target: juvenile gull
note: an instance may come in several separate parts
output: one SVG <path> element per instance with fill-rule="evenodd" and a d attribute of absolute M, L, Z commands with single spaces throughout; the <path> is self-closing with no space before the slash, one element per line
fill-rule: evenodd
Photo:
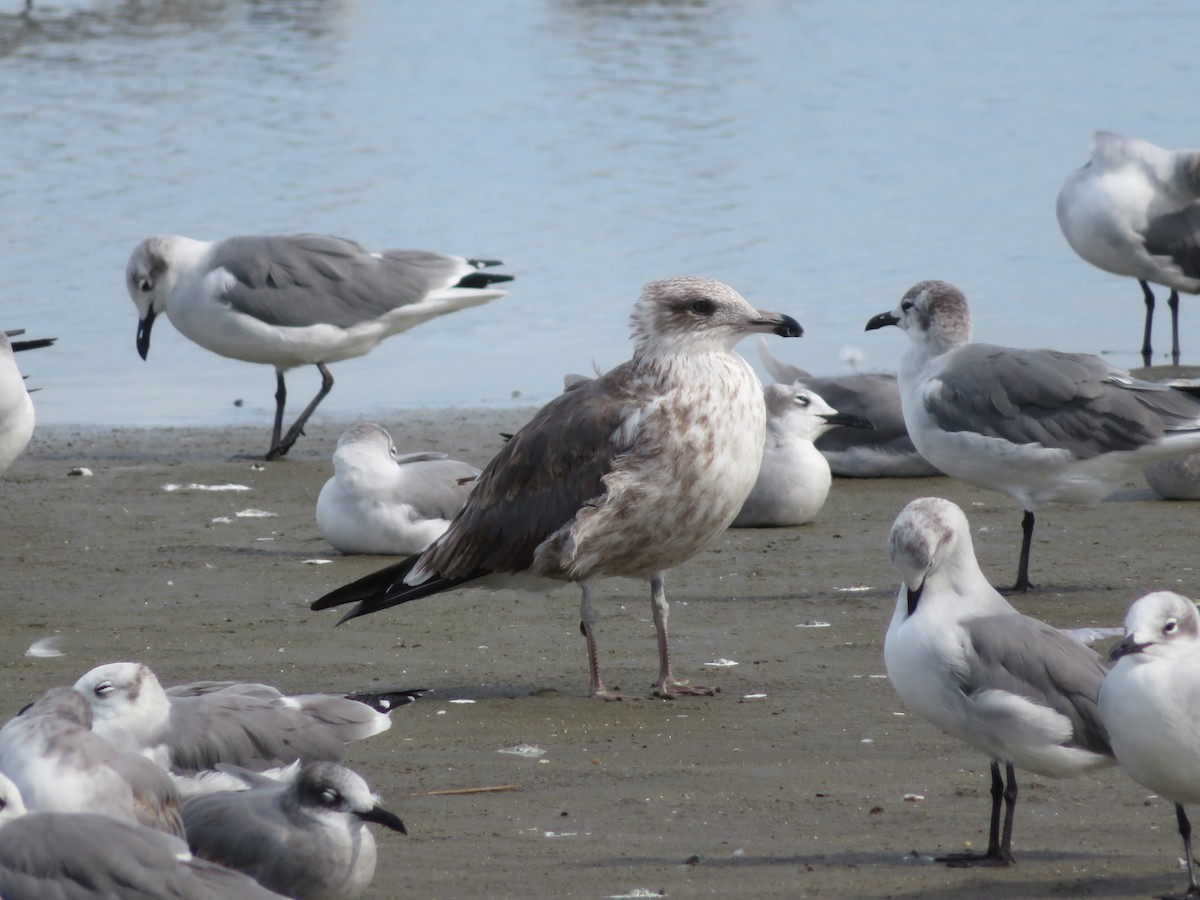
<path fill-rule="evenodd" d="M 72 688 L 54 688 L 0 728 L 0 770 L 17 785 L 29 809 L 62 812 L 98 812 L 182 836 L 178 792 L 165 772 L 141 755 L 123 750 L 90 729 L 92 714 L 85 698 Z"/>
<path fill-rule="evenodd" d="M 760 469 L 754 486 L 731 527 L 791 526 L 811 522 L 824 505 L 832 483 L 831 466 L 814 444 L 815 440 L 832 428 L 842 426 L 869 430 L 872 424 L 862 417 L 844 414 L 834 409 L 815 391 L 775 383 L 763 389 L 766 411 L 766 436 Z"/>
<path fill-rule="evenodd" d="M 1170 287 L 1169 305 L 1172 322 L 1172 362 L 1179 365 L 1178 292 L 1200 293 L 1200 151 L 1170 151 L 1138 139 L 1098 130 L 1092 140 L 1092 159 L 1066 179 L 1057 198 L 1057 216 L 1062 231 L 1071 247 L 1085 260 L 1105 271 L 1138 279 L 1143 292 L 1146 311 L 1142 352 L 1144 366 L 1152 364 L 1151 331 L 1155 299 L 1150 282 Z"/>
<path fill-rule="evenodd" d="M 841 426 L 831 429 L 816 439 L 816 447 L 826 458 L 834 475 L 846 477 L 923 477 L 943 474 L 919 454 L 908 435 L 902 414 L 900 395 L 896 377 L 888 374 L 856 374 L 822 377 L 812 375 L 805 370 L 780 360 L 771 353 L 765 337 L 758 340 L 759 357 L 768 372 L 779 384 L 795 385 L 815 391 L 842 413 L 860 416 L 873 424 L 873 430 Z"/>
<path fill-rule="evenodd" d="M 1116 662 L 1101 688 L 1098 709 L 1107 728 L 1118 763 L 1135 781 L 1174 803 L 1179 832 L 1183 840 L 1189 880 L 1187 898 L 1200 897 L 1193 864 L 1190 823 L 1183 806 L 1187 803 L 1200 803 L 1200 671 L 1200 616 L 1194 603 L 1178 594 L 1162 591 L 1145 595 L 1131 606 L 1125 619 L 1125 637 L 1113 646 L 1109 656 Z"/>
<path fill-rule="evenodd" d="M 1005 493 L 1024 509 L 1023 538 L 1015 590 L 1030 590 L 1028 569 L 1035 510 L 1047 502 L 1095 504 L 1151 463 L 1200 451 L 1200 401 L 1195 390 L 1140 381 L 1096 356 L 1045 350 L 1015 349 L 971 342 L 971 318 L 965 297 L 957 287 L 942 281 L 922 281 L 907 291 L 895 311 L 876 315 L 866 325 L 867 330 L 898 324 L 911 341 L 901 360 L 899 379 L 905 423 L 918 451 L 942 471 L 971 484 Z"/>
<path fill-rule="evenodd" d="M 182 839 L 101 814 L 28 811 L 14 782 L 0 773 L 0 895 L 7 900 L 113 900 L 167 900 L 266 900 L 282 896 L 266 889 L 247 876 L 206 861 L 193 858 Z"/>
<path fill-rule="evenodd" d="M 7 470 L 26 447 L 33 433 L 35 422 L 35 410 L 23 377 L 15 362 L 12 344 L 5 333 L 0 332 L 0 474 Z"/>
<path fill-rule="evenodd" d="M 451 519 L 461 510 L 480 470 L 472 465 L 447 458 L 446 453 L 422 452 L 399 454 L 387 430 L 376 424 L 361 424 L 342 433 L 333 456 L 334 474 L 322 487 L 316 503 L 316 521 L 321 534 L 336 549 L 344 553 L 408 555 L 419 551 L 446 530 Z"/>
<path fill-rule="evenodd" d="M 729 286 L 706 278 L 683 277 L 648 284 L 632 312 L 633 358 L 595 379 L 582 381 L 547 404 L 500 451 L 482 472 L 465 506 L 442 536 L 420 553 L 327 594 L 312 605 L 317 610 L 357 601 L 342 621 L 460 586 L 546 586 L 549 580 L 578 583 L 581 588 L 581 629 L 586 640 L 592 697 L 621 699 L 603 685 L 599 671 L 591 596 L 593 580 L 612 575 L 649 579 L 659 655 L 659 673 L 653 692 L 662 697 L 713 693 L 710 689 L 675 680 L 670 665 L 664 573 L 693 556 L 732 521 L 753 486 L 761 460 L 765 431 L 765 411 L 761 384 L 747 363 L 731 349 L 747 332 L 769 332 L 790 338 L 803 332 L 790 316 L 756 310 Z"/>
<path fill-rule="evenodd" d="M 280 782 L 261 776 L 252 779 L 250 790 L 211 793 L 189 799 L 182 810 L 190 848 L 197 856 L 245 873 L 267 888 L 300 900 L 333 900 L 360 895 L 370 885 L 376 866 L 376 844 L 366 822 L 374 822 L 401 833 L 407 833 L 401 818 L 381 807 L 365 781 L 354 771 L 330 761 L 304 764 L 294 781 Z"/>
<path fill-rule="evenodd" d="M 992 802 L 988 847 L 985 855 L 955 854 L 941 859 L 954 865 L 972 864 L 1005 865 L 1012 861 L 1011 841 L 1017 790 L 1014 766 L 1050 777 L 1067 777 L 1110 764 L 1112 751 L 1095 706 L 1105 670 L 1097 653 L 1048 624 L 1019 613 L 988 583 L 976 561 L 967 520 L 959 506 L 940 498 L 919 498 L 903 508 L 893 524 L 888 543 L 890 559 L 903 579 L 884 645 L 885 666 L 895 691 L 910 709 L 991 758 Z M 1006 807 L 1002 834 L 1000 828 L 1000 800 Z M 1004 764 L 1008 786 L 999 773 Z"/>
<path fill-rule="evenodd" d="M 275 366 L 277 381 L 275 421 L 267 460 L 285 455 L 302 432 L 305 422 L 334 384 L 326 364 L 366 354 L 385 338 L 436 317 L 504 296 L 506 292 L 491 286 L 513 277 L 481 271 L 500 261 L 471 259 L 423 251 L 388 250 L 373 254 L 352 241 L 324 235 L 304 234 L 287 236 L 249 236 L 206 242 L 179 236 L 148 237 L 133 251 L 126 269 L 126 286 L 139 314 L 137 350 L 145 360 L 156 315 L 165 312 L 176 328 L 192 341 L 222 356 Z M 282 434 L 286 369 L 315 364 L 322 376 L 322 387 L 286 433 Z"/>
<path fill-rule="evenodd" d="M 336 694 L 285 695 L 269 685 L 225 682 L 200 682 L 164 688 L 148 666 L 126 661 L 94 668 L 79 679 L 74 687 L 90 704 L 94 732 L 125 750 L 140 754 L 181 778 L 180 786 L 186 793 L 221 783 L 206 778 L 193 785 L 190 779 L 225 762 L 255 770 L 284 766 L 299 759 L 343 760 L 347 743 L 385 731 L 392 724 L 388 715 L 379 710 L 379 697 L 366 697 L 376 705 Z M 379 695 L 391 705 L 401 705 L 419 697 L 418 691 Z"/>

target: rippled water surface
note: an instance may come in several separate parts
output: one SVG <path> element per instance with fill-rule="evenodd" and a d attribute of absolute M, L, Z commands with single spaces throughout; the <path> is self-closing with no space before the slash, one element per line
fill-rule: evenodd
<path fill-rule="evenodd" d="M 141 237 L 164 232 L 211 239 L 235 234 L 316 231 L 350 236 L 373 248 L 412 247 L 503 258 L 517 277 L 508 298 L 423 325 L 333 369 L 337 384 L 322 409 L 365 417 L 398 407 L 542 402 L 558 391 L 563 373 L 613 365 L 628 356 L 627 315 L 646 280 L 693 272 L 728 280 L 756 305 L 793 313 L 808 330 L 803 341 L 776 342 L 776 354 L 823 374 L 846 371 L 853 355 L 864 369 L 894 369 L 904 340 L 896 330 L 863 334 L 863 323 L 920 278 L 956 281 L 974 302 L 977 338 L 1107 353 L 1121 365 L 1137 365 L 1142 310 L 1137 285 L 1092 269 L 1069 250 L 1054 220 L 1054 198 L 1065 174 L 1085 161 L 1094 128 L 1132 133 L 1169 147 L 1200 146 L 1193 116 L 1197 79 L 1194 14 L 1186 1 L 968 4 L 761 0 L 478 0 L 215 0 L 40 2 L 21 17 L 22 0 L 0 0 L 0 326 L 60 337 L 57 348 L 22 356 L 42 422 L 153 425 L 267 421 L 274 401 L 271 369 L 215 357 L 160 322 L 148 363 L 134 351 L 136 315 L 122 285 L 125 261 Z M 1184 362 L 1200 355 L 1200 308 L 1184 298 Z M 315 370 L 288 378 L 295 400 L 316 390 Z"/>

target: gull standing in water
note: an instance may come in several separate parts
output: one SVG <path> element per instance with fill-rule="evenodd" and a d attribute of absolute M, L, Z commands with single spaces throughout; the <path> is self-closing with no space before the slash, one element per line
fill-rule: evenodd
<path fill-rule="evenodd" d="M 482 271 L 501 262 L 466 258 L 423 251 L 393 250 L 371 253 L 352 241 L 324 235 L 304 234 L 287 236 L 246 236 L 209 242 L 178 236 L 160 236 L 144 239 L 133 252 L 126 268 L 126 286 L 139 314 L 137 350 L 146 359 L 153 323 L 163 311 L 184 336 L 221 356 L 274 366 L 277 380 L 275 420 L 268 460 L 285 455 L 303 431 L 303 425 L 334 384 L 326 364 L 366 354 L 385 338 L 436 317 L 505 296 L 494 284 L 511 280 L 513 276 Z M 286 395 L 284 373 L 290 368 L 314 364 L 322 376 L 322 387 L 284 435 L 282 429 Z"/>
<path fill-rule="evenodd" d="M 1047 350 L 1024 350 L 971 342 L 971 316 L 964 294 L 955 286 L 943 281 L 923 281 L 908 289 L 895 311 L 874 316 L 866 325 L 867 331 L 897 324 L 910 339 L 898 372 L 904 418 L 915 447 L 937 468 L 970 484 L 1005 493 L 1024 509 L 1023 539 L 1014 591 L 1030 590 L 1029 559 L 1035 509 L 1048 502 L 1095 504 L 1152 463 L 1200 451 L 1200 390 L 1140 381 L 1096 356 Z"/>
<path fill-rule="evenodd" d="M 593 379 L 579 382 L 546 405 L 504 446 L 482 472 L 466 504 L 445 533 L 421 553 L 326 594 L 311 605 L 318 610 L 348 603 L 358 603 L 341 621 L 458 587 L 548 586 L 556 581 L 578 583 L 581 589 L 581 628 L 586 642 L 592 697 L 625 699 L 606 688 L 600 677 L 591 594 L 593 580 L 616 575 L 649 580 L 660 665 L 653 693 L 664 698 L 712 693 L 711 689 L 678 681 L 671 672 L 664 573 L 700 552 L 714 536 L 731 523 L 754 485 L 761 461 L 765 434 L 765 409 L 761 384 L 748 364 L 731 350 L 749 332 L 799 337 L 802 327 L 789 316 L 754 309 L 730 286 L 706 278 L 683 277 L 647 284 L 631 316 L 634 346 L 632 359 Z"/>
<path fill-rule="evenodd" d="M 885 665 L 892 685 L 908 708 L 991 758 L 992 802 L 988 846 L 984 855 L 954 854 L 940 859 L 953 865 L 1006 865 L 1012 861 L 1011 843 L 1017 790 L 1014 767 L 1053 777 L 1066 777 L 1111 764 L 1112 751 L 1095 705 L 1106 672 L 1098 654 L 1052 626 L 1019 613 L 988 583 L 975 558 L 968 522 L 960 507 L 942 498 L 919 498 L 903 508 L 893 524 L 888 543 L 889 556 L 902 579 L 884 648 Z M 1002 832 L 999 825 L 1002 799 L 1006 807 Z"/>

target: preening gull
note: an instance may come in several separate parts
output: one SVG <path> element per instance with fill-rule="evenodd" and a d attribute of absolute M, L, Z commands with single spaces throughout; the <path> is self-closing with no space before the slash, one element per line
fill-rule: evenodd
<path fill-rule="evenodd" d="M 1100 690 L 1099 711 L 1108 730 L 1117 761 L 1134 780 L 1175 804 L 1177 823 L 1184 845 L 1189 881 L 1187 898 L 1200 896 L 1194 870 L 1190 824 L 1183 804 L 1200 802 L 1200 698 L 1200 616 L 1193 601 L 1172 592 L 1159 591 L 1140 598 L 1130 608 L 1125 619 L 1125 637 L 1113 646 L 1109 657 L 1116 662 Z"/>
<path fill-rule="evenodd" d="M 252 769 L 280 767 L 298 760 L 343 760 L 348 742 L 363 739 L 387 730 L 392 722 L 383 709 L 415 700 L 420 691 L 365 696 L 363 701 L 336 694 L 285 695 L 271 686 L 251 683 L 199 682 L 164 688 L 150 668 L 130 661 L 97 666 L 79 679 L 74 687 L 91 705 L 94 732 L 126 750 L 143 755 L 180 778 L 180 787 L 187 793 L 219 786 L 221 781 L 203 777 L 193 785 L 191 779 L 223 762 Z"/>
<path fill-rule="evenodd" d="M 633 358 L 595 379 L 580 382 L 544 406 L 495 456 L 478 479 L 466 505 L 441 537 L 419 554 L 328 593 L 313 604 L 313 610 L 357 602 L 342 621 L 461 586 L 547 586 L 547 579 L 581 585 L 581 626 L 587 647 L 592 697 L 621 699 L 603 685 L 599 671 L 591 597 L 593 580 L 611 575 L 649 579 L 659 655 L 659 673 L 653 692 L 662 697 L 713 693 L 710 689 L 675 680 L 670 666 L 664 572 L 691 558 L 732 521 L 753 486 L 761 460 L 765 431 L 765 411 L 761 384 L 749 365 L 731 349 L 750 332 L 768 332 L 787 337 L 802 335 L 801 326 L 789 316 L 756 310 L 729 286 L 706 278 L 684 277 L 648 283 L 632 313 Z"/>
<path fill-rule="evenodd" d="M 894 312 L 876 315 L 866 325 L 867 330 L 898 324 L 911 341 L 900 364 L 899 379 L 904 417 L 912 440 L 924 457 L 947 474 L 980 487 L 1003 492 L 1024 508 L 1023 538 L 1015 590 L 1031 589 L 1028 571 L 1035 510 L 1047 502 L 1095 504 L 1151 463 L 1200 451 L 1200 391 L 1141 381 L 1095 356 L 1046 350 L 1015 349 L 971 342 L 971 318 L 965 297 L 957 287 L 942 281 L 923 281 L 909 289 Z"/>
<path fill-rule="evenodd" d="M 461 510 L 480 470 L 466 463 L 449 459 L 445 453 L 430 452 L 398 453 L 388 432 L 375 423 L 358 425 L 342 433 L 333 456 L 334 474 L 322 487 L 316 503 L 316 522 L 323 536 L 336 549 L 344 553 L 408 555 L 419 551 L 446 530 L 451 519 Z"/>
<path fill-rule="evenodd" d="M 775 383 L 764 388 L 766 411 L 766 436 L 760 469 L 754 486 L 731 527 L 791 526 L 811 522 L 824 505 L 832 483 L 830 465 L 814 444 L 814 440 L 830 429 L 840 426 L 870 430 L 872 423 L 861 417 L 842 413 L 832 407 L 815 391 Z"/>
<path fill-rule="evenodd" d="M 206 861 L 193 858 L 182 839 L 98 813 L 28 812 L 16 784 L 0 773 L 0 895 L 7 900 L 68 900 L 165 900 L 267 900 L 280 897 L 247 876 Z"/>
<path fill-rule="evenodd" d="M 1150 282 L 1171 288 L 1168 302 L 1172 320 L 1172 362 L 1179 365 L 1178 292 L 1200 293 L 1200 151 L 1169 151 L 1145 141 L 1099 130 L 1092 138 L 1092 159 L 1066 179 L 1057 198 L 1057 216 L 1062 231 L 1071 247 L 1085 260 L 1105 271 L 1138 279 L 1143 292 L 1146 311 L 1142 352 L 1144 366 L 1152 364 L 1151 332 L 1155 299 Z"/>
<path fill-rule="evenodd" d="M 884 645 L 886 670 L 895 690 L 908 707 L 947 732 L 988 755 L 991 760 L 992 802 L 988 847 L 985 855 L 956 854 L 942 859 L 957 866 L 974 862 L 1003 866 L 1012 861 L 1011 840 L 1017 789 L 1014 766 L 1051 777 L 1071 776 L 1112 763 L 1108 740 L 1095 706 L 1105 670 L 1098 654 L 1048 624 L 1019 613 L 988 583 L 975 558 L 968 522 L 959 506 L 940 498 L 919 498 L 903 508 L 893 524 L 888 545 L 891 560 L 903 579 Z M 999 830 L 1001 799 L 1006 805 L 1003 832 Z M 999 773 L 1004 764 L 1008 786 Z"/>
<path fill-rule="evenodd" d="M 304 234 L 285 236 L 246 236 L 208 242 L 177 236 L 148 237 L 133 251 L 126 269 L 126 286 L 139 314 L 137 350 L 145 360 L 155 317 L 163 311 L 184 336 L 221 356 L 275 366 L 277 381 L 275 422 L 267 460 L 285 455 L 302 431 L 306 421 L 334 384 L 326 364 L 366 354 L 385 338 L 436 317 L 502 297 L 507 293 L 492 286 L 513 276 L 482 271 L 500 261 L 463 258 L 424 251 L 393 250 L 371 253 L 352 241 L 324 235 Z M 284 374 L 289 368 L 314 364 L 322 375 L 321 389 L 284 435 L 282 429 L 286 393 Z"/>
<path fill-rule="evenodd" d="M 813 376 L 805 370 L 780 360 L 771 353 L 764 337 L 757 342 L 760 359 L 770 375 L 780 384 L 800 386 L 815 391 L 842 413 L 860 416 L 873 424 L 873 430 L 840 426 L 829 430 L 815 440 L 816 447 L 826 458 L 834 475 L 846 477 L 923 477 L 943 474 L 919 454 L 908 435 L 902 414 L 900 395 L 896 377 L 889 374 L 853 374 L 841 376 Z"/>
<path fill-rule="evenodd" d="M 376 846 L 367 821 L 407 834 L 401 818 L 381 807 L 365 781 L 356 772 L 336 763 L 318 762 L 303 765 L 294 781 L 280 782 L 261 776 L 254 777 L 249 790 L 209 793 L 187 800 L 183 812 L 190 849 L 198 856 L 250 875 L 264 886 L 299 900 L 332 900 L 360 895 L 370 883 L 376 867 Z"/>
<path fill-rule="evenodd" d="M 33 433 L 35 422 L 35 410 L 23 377 L 16 364 L 13 346 L 6 333 L 0 332 L 0 474 L 6 471 L 26 447 Z"/>
<path fill-rule="evenodd" d="M 114 816 L 180 836 L 184 834 L 177 790 L 165 772 L 141 755 L 123 750 L 90 729 L 92 714 L 85 698 L 72 688 L 54 688 L 0 728 L 0 770 L 16 784 L 29 809 L 62 812 L 95 812 Z"/>

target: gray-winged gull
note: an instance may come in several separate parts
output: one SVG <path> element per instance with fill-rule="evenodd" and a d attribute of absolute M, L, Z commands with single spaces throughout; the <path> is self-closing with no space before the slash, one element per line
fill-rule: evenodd
<path fill-rule="evenodd" d="M 83 696 L 72 688 L 54 688 L 0 728 L 0 769 L 17 785 L 29 809 L 62 812 L 94 812 L 108 814 L 180 836 L 184 831 L 179 811 L 179 794 L 168 775 L 143 755 L 123 750 L 90 729 L 92 712 Z"/>
<path fill-rule="evenodd" d="M 341 434 L 333 458 L 334 474 L 320 490 L 316 506 L 316 521 L 321 534 L 336 549 L 344 553 L 407 555 L 420 551 L 443 532 L 466 501 L 480 469 L 447 457 L 446 453 L 428 452 L 398 453 L 388 432 L 376 423 L 357 425 Z"/>
<path fill-rule="evenodd" d="M 1019 613 L 988 583 L 975 558 L 968 522 L 958 506 L 942 498 L 920 498 L 903 507 L 892 526 L 888 543 L 889 557 L 902 578 L 893 616 L 885 638 L 884 655 L 889 680 L 908 708 L 991 758 L 992 806 L 987 853 L 944 856 L 948 863 L 1005 865 L 1012 861 L 1011 840 L 1017 789 L 1014 766 L 1051 777 L 1066 777 L 1111 764 L 1111 750 L 1095 705 L 1105 669 L 1097 653 L 1048 624 Z M 1002 834 L 999 827 L 1001 800 L 1006 807 Z M 1007 787 L 1001 778 L 1000 765 L 1006 767 Z"/>
<path fill-rule="evenodd" d="M 131 662 L 105 664 L 84 674 L 74 686 L 92 707 L 93 730 L 122 748 L 145 756 L 180 778 L 179 787 L 187 793 L 219 787 L 223 781 L 204 777 L 192 784 L 192 778 L 224 763 L 255 769 L 281 767 L 298 760 L 343 760 L 347 743 L 375 735 L 390 728 L 391 718 L 379 708 L 380 697 L 393 707 L 417 698 L 419 691 L 366 696 L 361 700 L 335 694 L 286 695 L 271 686 L 251 683 L 199 682 L 164 688 L 149 667 Z"/>
<path fill-rule="evenodd" d="M 252 778 L 249 790 L 209 793 L 187 800 L 183 812 L 190 849 L 198 856 L 248 874 L 264 886 L 298 900 L 332 900 L 360 895 L 370 883 L 376 867 L 376 840 L 366 825 L 370 821 L 402 833 L 408 833 L 399 817 L 380 806 L 377 798 L 359 775 L 344 766 L 327 762 L 305 763 L 294 780 L 282 783 L 262 776 Z"/>
<path fill-rule="evenodd" d="M 393 250 L 371 253 L 352 241 L 324 235 L 304 234 L 285 236 L 247 236 L 207 242 L 174 235 L 145 238 L 132 253 L 126 269 L 126 286 L 139 314 L 137 350 L 146 359 L 155 316 L 164 312 L 183 336 L 222 356 L 275 366 L 277 382 L 276 407 L 272 441 L 266 459 L 284 456 L 301 433 L 305 422 L 334 384 L 326 364 L 366 354 L 385 338 L 436 317 L 502 297 L 507 293 L 492 286 L 513 277 L 481 271 L 500 261 L 472 259 L 423 251 Z M 281 434 L 286 396 L 284 374 L 289 368 L 315 364 L 322 376 L 322 387 L 285 434 Z"/>
<path fill-rule="evenodd" d="M 831 466 L 813 442 L 823 434 L 834 427 L 870 429 L 872 423 L 861 417 L 842 413 L 830 406 L 816 391 L 779 384 L 764 387 L 764 398 L 767 412 L 766 433 L 761 466 L 754 487 L 730 527 L 766 527 L 799 525 L 812 521 L 825 503 L 832 483 Z"/>
<path fill-rule="evenodd" d="M 659 673 L 653 692 L 662 697 L 713 693 L 710 689 L 675 680 L 670 665 L 664 573 L 693 556 L 732 521 L 753 486 L 759 468 L 765 436 L 765 410 L 761 384 L 749 365 L 731 349 L 747 333 L 768 332 L 790 337 L 803 334 L 800 325 L 789 316 L 756 310 L 729 286 L 706 278 L 683 277 L 647 284 L 631 316 L 634 347 L 632 360 L 562 393 L 536 413 L 483 470 L 466 505 L 445 533 L 423 552 L 327 594 L 313 604 L 313 610 L 357 602 L 342 621 L 467 584 L 490 586 L 571 581 L 581 586 L 581 628 L 587 645 L 591 696 L 618 699 L 600 680 L 591 583 L 602 577 L 623 576 L 649 579 L 659 655 Z"/>
<path fill-rule="evenodd" d="M 1015 590 L 1030 589 L 1028 567 L 1035 510 L 1047 502 L 1095 504 L 1151 463 L 1200 451 L 1200 399 L 1193 390 L 1145 382 L 1095 356 L 1047 350 L 1016 349 L 971 342 L 971 316 L 963 293 L 944 281 L 922 281 L 907 291 L 895 311 L 874 316 L 866 325 L 867 330 L 898 324 L 910 339 L 898 372 L 904 417 L 912 440 L 924 457 L 947 474 L 978 486 L 1005 493 L 1024 509 L 1023 538 Z"/>
<path fill-rule="evenodd" d="M 1099 130 L 1093 135 L 1091 160 L 1067 178 L 1057 197 L 1057 216 L 1063 234 L 1077 254 L 1096 267 L 1115 274 L 1139 279 L 1146 309 L 1142 353 L 1144 366 L 1152 364 L 1151 332 L 1155 298 L 1149 283 L 1161 284 L 1172 289 L 1168 300 L 1172 321 L 1172 362 L 1179 365 L 1178 292 L 1200 293 L 1200 151 L 1169 151 L 1145 141 Z"/>
<path fill-rule="evenodd" d="M 816 438 L 816 447 L 826 458 L 834 475 L 845 477 L 918 477 L 935 476 L 943 474 L 921 456 L 914 446 L 905 426 L 896 376 L 882 373 L 860 373 L 837 376 L 815 376 L 798 367 L 780 360 L 771 353 L 764 337 L 757 341 L 760 359 L 770 375 L 780 384 L 801 386 L 815 391 L 842 413 L 857 415 L 871 422 L 874 430 L 840 426 L 832 429 Z"/>
<path fill-rule="evenodd" d="M 0 773 L 0 895 L 7 900 L 168 900 L 268 900 L 281 897 L 242 874 L 191 856 L 183 839 L 102 814 L 28 811 L 15 783 Z"/>
<path fill-rule="evenodd" d="M 1100 689 L 1099 708 L 1119 764 L 1134 780 L 1175 804 L 1177 823 L 1184 845 L 1189 881 L 1187 898 L 1200 896 L 1194 870 L 1190 824 L 1183 804 L 1200 802 L 1200 662 L 1200 616 L 1193 601 L 1172 592 L 1159 591 L 1140 598 L 1130 607 L 1125 620 L 1125 635 L 1109 652 L 1115 664 Z"/>

